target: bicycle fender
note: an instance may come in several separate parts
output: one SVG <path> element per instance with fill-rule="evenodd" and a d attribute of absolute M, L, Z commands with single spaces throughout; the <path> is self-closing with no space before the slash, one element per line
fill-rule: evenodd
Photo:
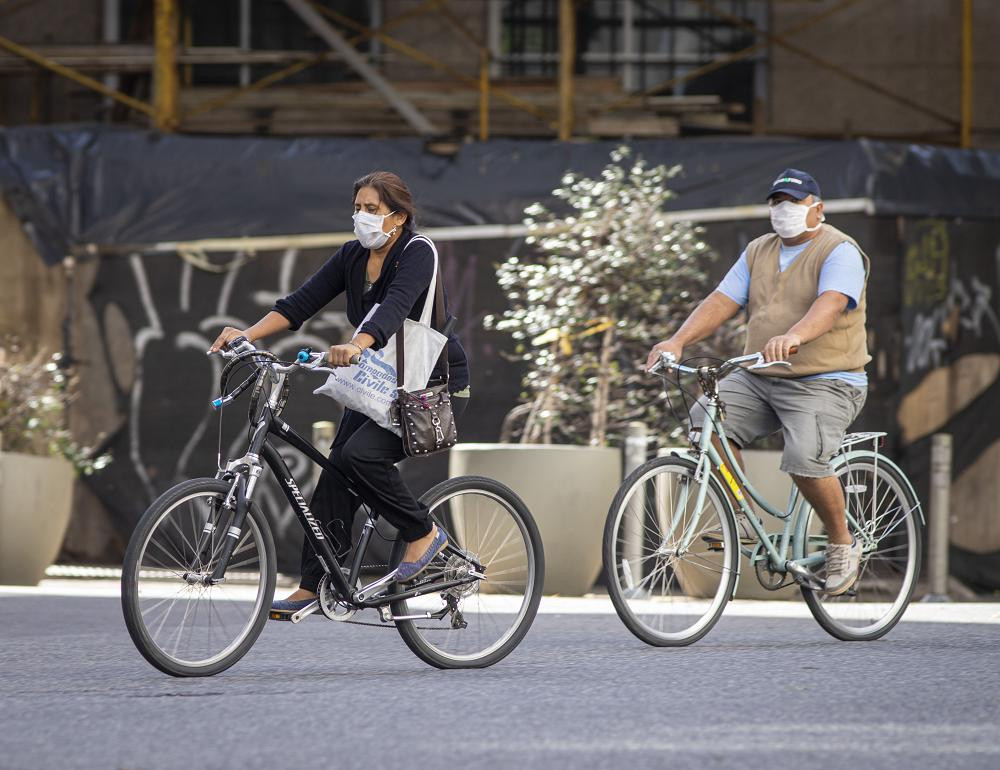
<path fill-rule="evenodd" d="M 835 456 L 832 462 L 835 469 L 841 465 L 848 463 L 853 459 L 862 458 L 875 460 L 879 464 L 887 465 L 897 473 L 905 485 L 906 490 L 911 496 L 919 515 L 921 524 L 927 526 L 922 505 L 909 479 L 895 462 L 883 455 L 867 449 L 859 449 Z"/>

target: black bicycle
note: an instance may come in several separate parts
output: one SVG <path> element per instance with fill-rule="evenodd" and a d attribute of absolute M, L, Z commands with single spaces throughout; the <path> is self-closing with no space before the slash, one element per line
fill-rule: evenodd
<path fill-rule="evenodd" d="M 122 604 L 127 628 L 139 652 L 155 667 L 173 676 L 208 676 L 224 671 L 243 657 L 258 638 L 267 620 L 276 582 L 275 547 L 267 517 L 253 494 L 267 466 L 275 476 L 325 571 L 316 601 L 289 617 L 295 623 L 316 612 L 333 621 L 350 621 L 360 609 L 376 608 L 379 622 L 371 625 L 394 624 L 408 647 L 425 662 L 440 668 L 488 667 L 506 657 L 522 640 L 536 615 L 544 578 L 544 554 L 538 530 L 525 504 L 512 490 L 495 480 L 474 476 L 454 478 L 437 485 L 422 497 L 437 525 L 447 531 L 450 543 L 422 574 L 408 583 L 396 583 L 394 570 L 363 586 L 360 575 L 379 514 L 362 505 L 367 516 L 349 565 L 331 544 L 330 533 L 317 521 L 272 440 L 276 436 L 350 486 L 350 481 L 320 452 L 279 418 L 288 398 L 290 374 L 297 369 L 328 372 L 324 356 L 301 350 L 295 362 L 284 362 L 239 337 L 222 351 L 228 360 L 220 379 L 221 396 L 212 403 L 219 410 L 250 389 L 248 449 L 242 457 L 223 463 L 214 477 L 182 482 L 162 494 L 143 515 L 132 536 L 125 555 L 122 577 Z M 229 380 L 244 367 L 251 373 L 229 393 Z M 399 564 L 405 545 L 397 539 L 389 563 Z"/>

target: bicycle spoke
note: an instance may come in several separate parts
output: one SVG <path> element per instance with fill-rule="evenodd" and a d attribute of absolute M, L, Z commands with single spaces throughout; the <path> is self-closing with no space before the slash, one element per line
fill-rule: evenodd
<path fill-rule="evenodd" d="M 229 655 L 247 636 L 263 611 L 262 604 L 271 600 L 264 592 L 268 564 L 264 556 L 260 531 L 250 515 L 229 559 L 227 583 L 208 586 L 196 581 L 190 584 L 182 580 L 180 586 L 163 579 L 164 573 L 172 573 L 174 581 L 185 573 L 202 575 L 214 568 L 226 539 L 213 532 L 202 537 L 204 525 L 211 515 L 201 509 L 219 503 L 219 492 L 202 492 L 182 499 L 164 511 L 148 532 L 135 566 L 136 616 L 145 629 L 154 648 L 173 663 L 196 667 L 211 665 Z M 211 554 L 208 565 L 201 561 L 198 544 Z"/>

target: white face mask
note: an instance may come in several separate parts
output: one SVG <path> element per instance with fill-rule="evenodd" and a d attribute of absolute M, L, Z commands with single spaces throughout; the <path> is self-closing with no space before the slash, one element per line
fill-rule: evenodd
<path fill-rule="evenodd" d="M 816 231 L 822 225 L 822 220 L 812 228 L 806 226 L 809 210 L 820 204 L 819 200 L 808 206 L 804 206 L 791 201 L 783 201 L 770 207 L 770 217 L 773 229 L 779 237 L 789 239 L 795 238 L 806 232 Z"/>
<path fill-rule="evenodd" d="M 396 212 L 383 215 L 372 214 L 358 210 L 353 216 L 355 234 L 361 244 L 365 248 L 377 250 L 385 244 L 396 230 L 395 226 L 387 233 L 383 231 L 384 219 Z"/>

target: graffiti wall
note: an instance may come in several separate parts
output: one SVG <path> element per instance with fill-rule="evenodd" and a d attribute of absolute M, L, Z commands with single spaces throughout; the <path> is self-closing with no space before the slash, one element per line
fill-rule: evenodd
<path fill-rule="evenodd" d="M 954 443 L 951 531 L 953 573 L 980 588 L 1000 588 L 1000 439 L 1000 424 L 996 419 L 1000 401 L 1000 223 L 934 219 L 908 219 L 900 223 L 903 358 L 897 415 L 903 456 L 926 501 L 931 436 L 938 431 L 952 434 Z"/>
<path fill-rule="evenodd" d="M 143 511 L 161 492 L 183 479 L 214 475 L 221 446 L 222 459 L 242 456 L 246 445 L 246 396 L 223 411 L 220 433 L 219 414 L 209 407 L 217 392 L 222 360 L 204 353 L 224 325 L 245 328 L 266 313 L 277 299 L 291 292 L 325 261 L 327 253 L 290 250 L 253 256 L 234 254 L 213 258 L 227 269 L 213 273 L 175 255 L 104 257 L 94 269 L 91 287 L 77 310 L 80 330 L 75 353 L 87 390 L 77 409 L 89 435 L 103 434 L 115 460 L 107 470 L 88 481 L 91 490 L 107 509 L 117 529 L 127 534 Z M 476 408 L 463 426 L 462 440 L 494 440 L 507 408 L 516 401 L 520 376 L 501 356 L 502 337 L 481 329 L 484 314 L 497 311 L 503 302 L 493 278 L 493 266 L 519 243 L 488 241 L 439 244 L 451 312 L 458 317 L 458 332 L 470 355 Z M 267 346 L 281 358 L 290 359 L 304 346 L 320 349 L 352 336 L 342 300 L 335 301 L 296 331 L 268 339 Z M 323 382 L 319 375 L 301 375 L 294 381 L 284 419 L 307 437 L 315 420 L 338 420 L 341 410 L 334 401 L 311 392 Z M 281 569 L 295 572 L 301 537 L 296 519 L 278 487 L 271 482 L 261 491 L 260 500 L 274 527 Z M 405 472 L 419 492 L 447 476 L 441 462 L 412 461 Z M 304 491 L 313 488 L 313 465 L 288 447 L 281 452 Z"/>
<path fill-rule="evenodd" d="M 869 400 L 854 429 L 888 431 L 887 451 L 914 477 L 921 499 L 926 500 L 930 435 L 945 430 L 956 436 L 953 536 L 955 570 L 978 585 L 990 585 L 992 565 L 1000 561 L 1000 522 L 994 501 L 1000 494 L 1000 425 L 991 417 L 1000 404 L 1000 331 L 998 285 L 1000 226 L 981 222 L 840 215 L 833 223 L 858 239 L 873 261 L 869 289 L 869 345 L 871 352 Z M 97 501 L 108 511 L 116 529 L 127 535 L 139 515 L 158 494 L 181 479 L 214 474 L 220 441 L 218 416 L 208 405 L 217 392 L 221 362 L 203 354 L 223 325 L 248 326 L 319 267 L 326 253 L 290 250 L 253 256 L 232 254 L 215 258 L 229 268 L 213 273 L 175 256 L 106 257 L 98 263 L 78 313 L 80 371 L 88 388 L 83 404 L 91 433 L 104 433 L 117 462 L 88 482 Z M 505 413 L 517 402 L 521 371 L 504 356 L 509 341 L 482 328 L 482 316 L 499 311 L 505 303 L 495 281 L 495 263 L 525 248 L 519 240 L 440 243 L 450 303 L 471 358 L 474 405 L 461 429 L 463 441 L 495 441 Z M 268 344 L 279 356 L 290 357 L 302 346 L 323 347 L 351 334 L 341 303 L 336 301 L 296 332 L 277 336 Z M 301 535 L 294 517 L 278 488 L 267 484 L 261 501 L 274 525 L 282 570 L 295 572 Z M 314 421 L 339 418 L 339 405 L 310 391 L 321 383 L 302 376 L 294 383 L 285 419 L 306 435 Z M 763 231 L 762 221 L 715 223 L 705 233 L 720 256 L 712 266 L 713 278 L 721 278 L 744 245 Z M 241 455 L 246 439 L 245 401 L 224 411 L 221 439 L 222 458 Z M 445 457 L 405 462 L 403 474 L 420 493 L 447 476 Z M 313 470 L 308 462 L 289 450 L 283 454 L 304 490 L 312 488 Z"/>

